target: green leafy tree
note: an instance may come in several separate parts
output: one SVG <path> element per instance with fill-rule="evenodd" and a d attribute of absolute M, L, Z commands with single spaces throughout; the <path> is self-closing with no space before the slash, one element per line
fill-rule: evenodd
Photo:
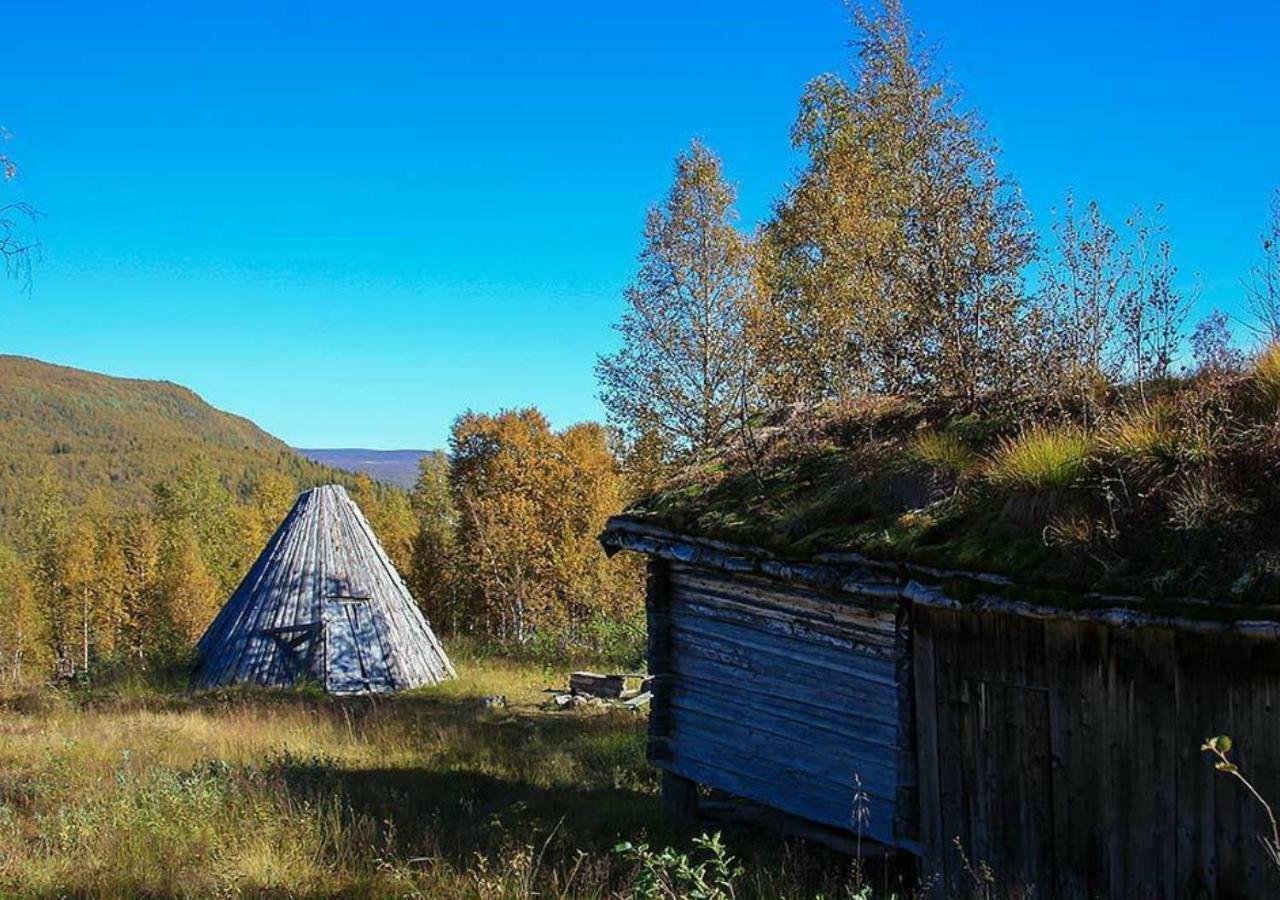
<path fill-rule="evenodd" d="M 458 515 L 450 489 L 450 466 L 448 458 L 441 454 L 427 454 L 419 461 L 419 474 L 409 500 L 418 525 L 412 548 L 411 588 L 426 613 L 434 624 L 447 626 L 451 632 L 460 630 L 461 616 L 458 562 Z"/>

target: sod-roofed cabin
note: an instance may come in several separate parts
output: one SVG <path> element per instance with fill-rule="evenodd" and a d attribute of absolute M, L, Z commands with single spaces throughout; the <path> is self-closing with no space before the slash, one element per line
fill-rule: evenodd
<path fill-rule="evenodd" d="M 922 450 L 943 430 L 920 415 L 902 422 L 875 418 L 873 428 L 807 428 L 802 439 L 763 439 L 747 454 L 686 475 L 608 523 L 601 538 L 606 550 L 644 553 L 648 561 L 648 658 L 654 681 L 648 749 L 674 807 L 725 810 L 726 799 L 847 846 L 878 844 L 918 857 L 921 877 L 937 895 L 972 888 L 971 869 L 985 862 L 1003 890 L 1032 889 L 1038 897 L 1252 897 L 1276 895 L 1280 881 L 1258 838 L 1273 835 L 1265 809 L 1201 747 L 1208 737 L 1231 735 L 1231 758 L 1266 797 L 1280 800 L 1280 628 L 1266 561 L 1279 548 L 1262 522 L 1221 533 L 1172 527 L 1166 510 L 1108 520 L 1107 466 L 1120 465 L 1086 435 L 1086 458 L 1070 478 L 1049 485 L 1001 482 L 994 457 L 1025 438 L 978 439 L 957 428 L 955 456 L 970 455 L 974 471 L 948 471 Z"/>

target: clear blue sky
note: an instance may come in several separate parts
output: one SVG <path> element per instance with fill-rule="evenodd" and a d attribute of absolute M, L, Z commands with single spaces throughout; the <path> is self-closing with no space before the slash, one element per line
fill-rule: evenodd
<path fill-rule="evenodd" d="M 30 297 L 0 285 L 0 350 L 123 375 L 175 380 L 300 446 L 430 447 L 443 445 L 450 421 L 461 409 L 539 404 L 557 425 L 601 415 L 593 378 L 594 357 L 615 345 L 611 328 L 633 265 L 645 208 L 667 189 L 673 155 L 698 135 L 722 153 L 748 226 L 764 216 L 797 164 L 786 139 L 805 80 L 847 66 L 850 29 L 836 0 L 608 3 L 219 3 L 193 13 L 182 3 L 124 3 L 18 4 L 5 10 L 0 64 L 6 85 L 0 115 L 23 171 L 14 192 L 40 206 L 43 252 Z M 1135 204 L 1167 203 L 1166 220 L 1183 273 L 1203 273 L 1202 306 L 1235 310 L 1280 169 L 1280 17 L 1272 3 L 954 2 L 918 0 L 907 9 L 1004 149 L 1004 169 L 1020 182 L 1041 230 L 1067 189 L 1098 198 L 1117 222 Z"/>

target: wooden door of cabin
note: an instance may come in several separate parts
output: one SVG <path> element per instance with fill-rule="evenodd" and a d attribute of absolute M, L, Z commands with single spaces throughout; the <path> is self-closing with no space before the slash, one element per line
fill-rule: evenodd
<path fill-rule="evenodd" d="M 389 671 L 368 598 L 360 597 L 336 596 L 325 599 L 326 669 L 325 682 L 327 691 L 338 694 L 387 691 L 392 689 Z"/>

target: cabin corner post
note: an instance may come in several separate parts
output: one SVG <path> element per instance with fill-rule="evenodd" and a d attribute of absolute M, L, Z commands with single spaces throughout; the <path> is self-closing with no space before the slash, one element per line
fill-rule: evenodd
<path fill-rule="evenodd" d="M 651 557 L 647 564 L 646 592 L 647 660 L 652 696 L 649 715 L 647 755 L 651 763 L 662 769 L 661 785 L 664 810 L 679 827 L 689 827 L 697 818 L 697 787 L 695 783 L 670 770 L 672 670 L 671 588 L 670 565 L 668 561 Z"/>

